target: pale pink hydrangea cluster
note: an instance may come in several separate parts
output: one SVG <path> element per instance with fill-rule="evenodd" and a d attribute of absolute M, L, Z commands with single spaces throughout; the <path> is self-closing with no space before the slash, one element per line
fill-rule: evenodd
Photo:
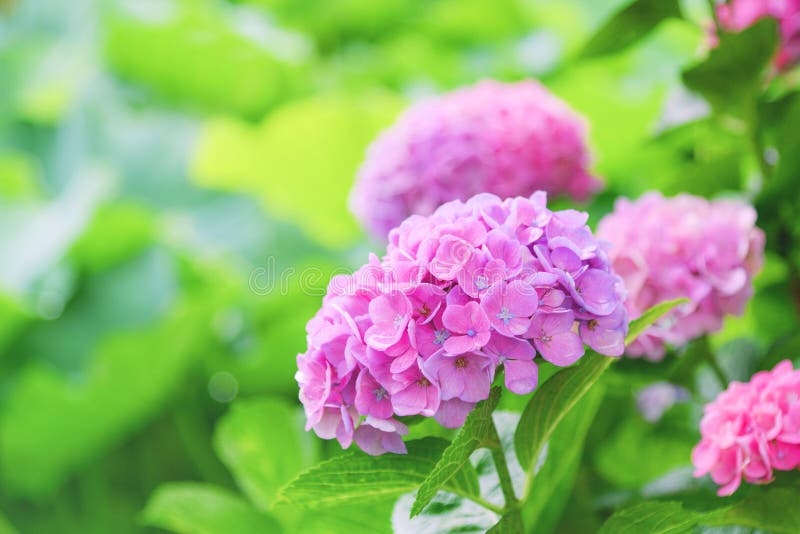
<path fill-rule="evenodd" d="M 778 51 L 774 59 L 775 67 L 779 70 L 785 70 L 794 66 L 800 61 L 800 0 L 733 0 L 723 4 L 719 4 L 716 9 L 719 22 L 724 30 L 734 32 L 739 32 L 749 27 L 757 21 L 766 17 L 773 17 L 778 21 L 781 41 Z M 711 41 L 712 46 L 716 45 L 718 39 L 716 35 L 712 34 Z"/>
<path fill-rule="evenodd" d="M 731 495 L 739 487 L 742 477 L 750 483 L 763 484 L 772 481 L 775 470 L 786 471 L 797 469 L 800 464 L 800 370 L 795 370 L 789 360 L 784 360 L 771 371 L 763 371 L 755 374 L 748 383 L 734 382 L 711 403 L 707 405 L 700 426 L 702 439 L 692 452 L 692 459 L 697 477 L 710 473 L 712 480 L 721 486 L 717 493 L 721 496 Z"/>
<path fill-rule="evenodd" d="M 679 346 L 703 334 L 718 331 L 726 315 L 740 315 L 753 292 L 752 279 L 762 266 L 765 236 L 755 225 L 756 213 L 751 206 L 732 200 L 711 201 L 685 194 L 668 199 L 653 191 L 634 201 L 617 199 L 614 211 L 600 221 L 597 237 L 612 244 L 609 254 L 615 272 L 623 278 L 627 292 L 626 306 L 631 319 L 637 318 L 649 308 L 663 301 L 684 297 L 691 301 L 677 308 L 644 332 L 626 349 L 629 356 L 643 356 L 652 360 L 663 359 L 665 343 Z"/>
<path fill-rule="evenodd" d="M 354 441 L 369 454 L 406 451 L 402 439 L 409 429 L 394 416 L 432 416 L 445 427 L 460 427 L 476 402 L 487 398 L 497 367 L 503 365 L 505 386 L 514 393 L 525 394 L 535 390 L 538 378 L 536 355 L 560 367 L 575 363 L 584 353 L 584 343 L 606 356 L 622 355 L 627 324 L 620 279 L 610 271 L 606 252 L 592 236 L 585 213 L 572 210 L 553 212 L 547 209 L 545 192 L 536 192 L 530 198 L 518 197 L 503 201 L 491 194 L 480 194 L 465 202 L 453 201 L 442 206 L 431 216 L 412 216 L 391 232 L 386 254 L 381 261 L 375 256 L 352 275 L 338 275 L 331 280 L 321 309 L 307 325 L 308 350 L 297 357 L 300 395 L 310 427 L 323 439 L 337 438 L 345 449 Z"/>
<path fill-rule="evenodd" d="M 381 134 L 368 150 L 368 156 L 360 170 L 350 201 L 351 210 L 370 232 L 381 238 L 411 214 L 429 215 L 444 202 L 457 199 L 464 200 L 483 191 L 505 198 L 520 195 L 527 196 L 537 190 L 567 195 L 576 200 L 583 200 L 601 187 L 601 182 L 587 171 L 591 159 L 586 143 L 586 124 L 580 116 L 538 82 L 530 80 L 514 83 L 503 83 L 486 80 L 439 97 L 423 100 L 406 111 L 392 127 Z"/>

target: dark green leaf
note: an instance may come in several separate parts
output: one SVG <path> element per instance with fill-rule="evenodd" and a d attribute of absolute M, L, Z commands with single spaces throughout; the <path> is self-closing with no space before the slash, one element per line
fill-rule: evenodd
<path fill-rule="evenodd" d="M 643 38 L 664 20 L 670 17 L 681 17 L 678 0 L 635 0 L 610 18 L 595 33 L 584 47 L 581 53 L 582 58 L 591 58 L 619 51 L 633 44 Z"/>
<path fill-rule="evenodd" d="M 389 454 L 373 457 L 359 451 L 349 451 L 317 465 L 302 473 L 279 492 L 280 502 L 308 507 L 328 507 L 343 504 L 360 504 L 398 496 L 415 489 L 425 480 L 449 444 L 446 440 L 438 438 L 426 438 L 407 442 L 408 455 Z M 466 465 L 447 481 L 443 489 L 459 494 L 472 495 L 478 493 L 477 477 L 473 468 Z"/>
<path fill-rule="evenodd" d="M 706 60 L 684 71 L 683 80 L 688 88 L 704 96 L 715 109 L 746 117 L 755 104 L 755 98 L 762 80 L 762 74 L 772 58 L 778 41 L 777 23 L 774 19 L 768 17 L 762 19 L 740 33 L 722 33 L 718 46 L 711 50 Z"/>
<path fill-rule="evenodd" d="M 733 506 L 706 514 L 700 522 L 705 525 L 718 526 L 737 525 L 770 532 L 777 534 L 795 534 L 800 531 L 800 507 L 798 507 L 798 493 L 796 489 L 777 488 L 761 491 L 755 491 Z"/>
<path fill-rule="evenodd" d="M 186 482 L 165 484 L 159 487 L 150 499 L 144 511 L 142 520 L 146 524 L 181 534 L 214 534 L 222 532 L 234 534 L 249 534 L 259 532 L 279 533 L 283 529 L 275 519 L 252 508 L 246 501 L 224 489 L 212 485 Z"/>
<path fill-rule="evenodd" d="M 629 507 L 617 512 L 608 519 L 601 529 L 600 534 L 680 534 L 691 531 L 700 519 L 700 514 L 685 510 L 679 502 L 670 502 L 650 501 Z"/>
<path fill-rule="evenodd" d="M 411 517 L 418 515 L 430 502 L 440 489 L 445 489 L 452 479 L 469 467 L 469 456 L 477 449 L 486 445 L 489 441 L 497 439 L 492 420 L 492 414 L 499 400 L 503 388 L 493 387 L 488 399 L 480 402 L 468 416 L 463 427 L 448 447 L 444 451 L 431 472 L 425 479 L 418 492 L 411 510 Z M 475 485 L 467 491 L 474 493 Z"/>
<path fill-rule="evenodd" d="M 626 346 L 631 344 L 636 338 L 650 326 L 677 306 L 690 301 L 686 297 L 672 300 L 663 302 L 656 305 L 649 309 L 638 318 L 631 321 L 625 343 Z"/>

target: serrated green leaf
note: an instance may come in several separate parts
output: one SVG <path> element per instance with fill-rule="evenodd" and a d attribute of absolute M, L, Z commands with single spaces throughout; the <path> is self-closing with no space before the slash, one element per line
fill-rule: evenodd
<path fill-rule="evenodd" d="M 293 407 L 278 399 L 254 399 L 235 402 L 229 412 L 218 423 L 214 436 L 214 446 L 219 457 L 232 473 L 240 487 L 257 507 L 265 510 L 271 505 L 278 490 L 312 462 L 314 454 L 314 443 L 309 433 L 303 431 L 300 413 Z"/>
<path fill-rule="evenodd" d="M 750 111 L 755 103 L 754 98 L 759 89 L 763 73 L 772 58 L 778 42 L 777 22 L 772 17 L 766 17 L 739 33 L 722 33 L 718 46 L 711 50 L 707 59 L 683 72 L 683 81 L 688 88 L 704 96 L 715 109 L 742 116 Z"/>
<path fill-rule="evenodd" d="M 679 298 L 657 304 L 646 311 L 638 318 L 630 322 L 629 329 L 625 341 L 626 346 L 633 342 L 636 338 L 650 326 L 677 306 L 689 302 L 688 298 Z"/>
<path fill-rule="evenodd" d="M 618 511 L 609 518 L 600 530 L 600 534 L 639 534 L 643 533 L 654 534 L 680 534 L 691 531 L 699 522 L 701 515 L 684 509 L 680 502 L 673 502 L 651 501 L 638 504 Z"/>
<path fill-rule="evenodd" d="M 241 498 L 222 488 L 207 484 L 191 483 L 168 483 L 159 487 L 151 497 L 142 515 L 142 521 L 146 524 L 181 534 L 216 534 L 222 532 L 234 534 L 249 534 L 257 532 L 278 533 L 282 531 L 280 524 L 270 516 L 256 510 Z"/>
<path fill-rule="evenodd" d="M 678 0 L 635 0 L 614 15 L 597 30 L 584 47 L 581 53 L 582 58 L 592 58 L 619 51 L 635 43 L 643 38 L 663 21 L 668 18 L 681 16 Z"/>
<path fill-rule="evenodd" d="M 796 489 L 778 488 L 761 491 L 758 489 L 733 506 L 705 514 L 700 523 L 711 526 L 721 526 L 736 525 L 771 532 L 777 534 L 795 534 L 800 531 L 800 507 L 798 507 L 798 494 Z"/>
<path fill-rule="evenodd" d="M 567 414 L 584 395 L 614 360 L 613 358 L 601 356 L 593 352 L 588 352 L 577 365 L 561 370 L 539 387 L 524 410 L 514 437 L 515 451 L 522 467 L 530 472 L 543 448 L 559 424 Z"/>
<path fill-rule="evenodd" d="M 315 466 L 302 473 L 279 491 L 279 502 L 312 508 L 337 506 L 341 504 L 356 504 L 384 500 L 416 489 L 426 478 L 449 445 L 446 440 L 438 438 L 426 438 L 407 442 L 408 455 L 386 454 L 375 458 L 360 451 L 349 451 Z M 460 495 L 474 496 L 479 492 L 476 473 L 471 465 L 465 465 L 446 482 L 444 489 Z"/>
<path fill-rule="evenodd" d="M 492 414 L 499 400 L 503 388 L 493 387 L 488 398 L 480 402 L 468 416 L 464 425 L 452 442 L 443 452 L 435 467 L 425 479 L 418 492 L 411 510 L 411 517 L 418 515 L 431 501 L 440 489 L 445 489 L 452 479 L 469 465 L 469 456 L 477 449 L 483 446 L 489 441 L 498 439 L 493 425 Z"/>

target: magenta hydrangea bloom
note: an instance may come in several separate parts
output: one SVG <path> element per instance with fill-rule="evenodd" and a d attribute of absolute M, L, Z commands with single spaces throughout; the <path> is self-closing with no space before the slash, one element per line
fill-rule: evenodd
<path fill-rule="evenodd" d="M 771 482 L 775 470 L 789 471 L 800 467 L 800 370 L 795 370 L 789 360 L 784 360 L 771 371 L 763 371 L 755 374 L 748 383 L 734 382 L 711 403 L 707 405 L 700 424 L 701 440 L 691 454 L 697 478 L 710 473 L 712 480 L 721 486 L 717 493 L 721 496 L 731 495 L 739 487 L 742 478 L 751 483 L 762 484 Z"/>
<path fill-rule="evenodd" d="M 738 32 L 749 27 L 762 18 L 771 17 L 778 21 L 781 39 L 778 51 L 774 59 L 774 65 L 779 70 L 786 70 L 797 64 L 800 59 L 800 0 L 732 0 L 723 4 L 719 4 L 716 9 L 720 24 L 725 31 Z M 711 33 L 711 45 L 716 46 L 718 39 L 717 34 Z"/>
<path fill-rule="evenodd" d="M 489 192 L 503 197 L 526 196 L 537 190 L 566 195 L 581 201 L 601 188 L 601 182 L 587 171 L 591 161 L 586 141 L 586 123 L 580 116 L 538 82 L 529 80 L 510 84 L 487 80 L 442 96 L 421 101 L 410 108 L 370 146 L 350 198 L 351 210 L 370 232 L 381 238 L 411 214 L 429 215 L 444 202 L 457 199 L 464 200 L 478 193 Z"/>
<path fill-rule="evenodd" d="M 720 330 L 726 315 L 740 315 L 753 292 L 752 279 L 762 266 L 765 238 L 763 232 L 755 226 L 756 212 L 751 206 L 732 200 L 711 201 L 685 194 L 665 199 L 660 193 L 652 192 L 635 201 L 620 199 L 616 202 L 614 211 L 599 222 L 597 236 L 613 244 L 609 254 L 615 272 L 623 278 L 628 295 L 625 303 L 631 319 L 637 318 L 646 310 L 662 301 L 683 297 L 689 298 L 691 302 L 679 307 L 649 328 L 627 350 L 627 354 L 657 360 L 663 359 L 665 343 L 679 346 L 698 336 Z M 605 329 L 617 323 L 612 316 L 595 322 L 593 334 L 582 332 L 584 339 L 593 337 L 597 346 L 606 346 L 615 340 L 605 338 Z"/>
<path fill-rule="evenodd" d="M 307 416 L 307 427 L 326 439 L 336 438 L 346 449 L 353 441 L 368 454 L 404 453 L 402 438 L 408 429 L 398 417 L 420 415 L 433 418 L 449 429 L 460 426 L 477 402 L 487 398 L 498 367 L 502 366 L 507 389 L 522 395 L 534 390 L 538 382 L 538 356 L 560 367 L 572 364 L 584 354 L 584 343 L 607 356 L 621 356 L 628 322 L 624 305 L 621 279 L 611 272 L 606 250 L 597 243 L 586 225 L 586 215 L 570 210 L 554 212 L 547 209 L 544 191 L 503 201 L 491 194 L 480 194 L 465 202 L 453 201 L 442 206 L 428 217 L 413 215 L 391 232 L 384 258 L 373 257 L 352 275 L 338 275 L 331 280 L 321 309 L 307 325 L 308 350 L 297 357 L 300 398 Z"/>

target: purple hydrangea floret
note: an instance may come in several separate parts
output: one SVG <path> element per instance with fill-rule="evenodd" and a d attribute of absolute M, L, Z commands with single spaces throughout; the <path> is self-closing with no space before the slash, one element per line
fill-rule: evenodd
<path fill-rule="evenodd" d="M 396 416 L 432 416 L 446 428 L 460 427 L 475 403 L 487 398 L 498 367 L 503 366 L 505 387 L 517 394 L 528 394 L 537 387 L 539 357 L 559 367 L 573 364 L 584 355 L 584 344 L 605 355 L 621 356 L 628 324 L 621 281 L 611 270 L 607 254 L 586 225 L 587 214 L 571 210 L 551 212 L 546 205 L 546 192 L 536 192 L 531 196 L 503 200 L 491 194 L 479 194 L 466 202 L 450 201 L 428 216 L 413 215 L 389 233 L 389 243 L 384 258 L 373 257 L 353 274 L 333 276 L 319 313 L 307 324 L 308 350 L 297 357 L 300 397 L 307 416 L 307 426 L 324 439 L 336 438 L 345 449 L 353 442 L 369 454 L 406 451 L 401 437 L 409 431 Z"/>
<path fill-rule="evenodd" d="M 588 172 L 591 159 L 586 140 L 586 124 L 582 117 L 538 82 L 529 80 L 510 84 L 486 80 L 475 85 L 421 101 L 410 108 L 371 145 L 350 198 L 351 210 L 370 232 L 381 238 L 411 214 L 429 215 L 444 202 L 457 199 L 464 200 L 478 193 L 487 192 L 503 197 L 526 196 L 537 190 L 566 195 L 575 200 L 583 200 L 601 188 L 602 182 Z"/>

